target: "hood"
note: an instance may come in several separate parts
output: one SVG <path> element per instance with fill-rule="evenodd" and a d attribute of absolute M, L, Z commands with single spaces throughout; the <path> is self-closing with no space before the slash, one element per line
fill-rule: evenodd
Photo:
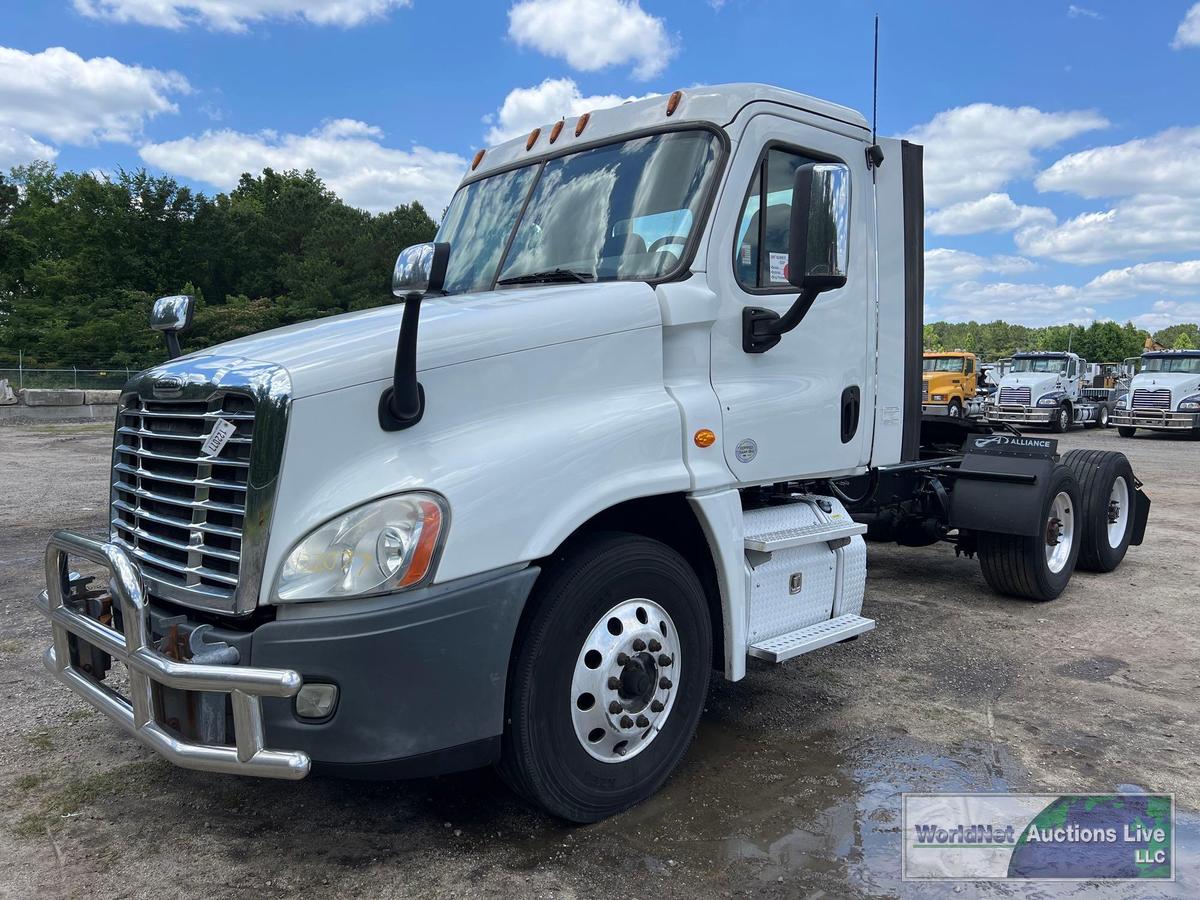
<path fill-rule="evenodd" d="M 1165 388 L 1171 391 L 1173 401 L 1181 400 L 1192 394 L 1200 393 L 1200 375 L 1183 372 L 1144 372 L 1134 376 L 1131 382 L 1131 390 L 1143 389 L 1148 390 L 1160 390 Z"/>
<path fill-rule="evenodd" d="M 595 336 L 661 325 L 660 309 L 653 288 L 641 282 L 608 282 L 596 284 L 543 285 L 425 299 L 422 304 L 418 342 L 418 372 Z M 176 360 L 182 365 L 208 357 L 234 357 L 282 365 L 291 377 L 293 397 L 298 398 L 392 377 L 403 306 L 402 301 L 383 307 L 315 320 L 260 333 L 211 347 Z"/>
<path fill-rule="evenodd" d="M 1003 378 L 1000 383 L 1000 389 L 1026 387 L 1030 388 L 1031 402 L 1035 402 L 1043 395 L 1059 389 L 1058 385 L 1065 385 L 1067 381 L 1066 377 L 1044 372 L 1025 372 L 1021 373 L 1010 373 Z"/>

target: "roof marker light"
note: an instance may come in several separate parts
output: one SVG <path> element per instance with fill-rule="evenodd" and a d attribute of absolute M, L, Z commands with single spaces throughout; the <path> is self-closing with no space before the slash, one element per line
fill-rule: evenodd
<path fill-rule="evenodd" d="M 477 152 L 474 157 L 473 161 L 471 165 L 471 170 L 473 171 L 478 168 L 484 157 L 486 150 L 481 148 Z"/>
<path fill-rule="evenodd" d="M 554 144 L 561 132 L 564 125 L 564 120 L 560 120 L 554 124 L 549 137 L 549 143 Z"/>
<path fill-rule="evenodd" d="M 540 135 L 540 128 L 535 128 L 530 134 L 527 140 L 526 149 L 530 150 L 537 141 Z"/>
<path fill-rule="evenodd" d="M 575 129 L 575 133 L 576 137 L 580 136 L 590 120 L 590 113 L 584 113 L 578 120 Z"/>
<path fill-rule="evenodd" d="M 666 115 L 669 117 L 673 115 L 677 108 L 682 98 L 683 92 L 680 90 L 676 90 L 669 97 L 666 108 Z"/>

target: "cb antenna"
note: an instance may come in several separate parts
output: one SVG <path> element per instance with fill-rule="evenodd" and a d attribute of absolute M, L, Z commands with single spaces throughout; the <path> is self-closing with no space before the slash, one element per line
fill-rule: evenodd
<path fill-rule="evenodd" d="M 866 151 L 868 167 L 874 169 L 881 165 L 884 159 L 883 152 L 877 141 L 878 78 L 879 44 L 879 16 L 877 13 L 874 18 L 874 44 L 871 141 L 871 145 Z"/>

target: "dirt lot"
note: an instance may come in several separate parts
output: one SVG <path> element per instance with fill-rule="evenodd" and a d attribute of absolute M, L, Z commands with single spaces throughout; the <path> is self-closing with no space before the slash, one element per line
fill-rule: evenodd
<path fill-rule="evenodd" d="M 776 669 L 757 667 L 740 684 L 715 683 L 697 740 L 683 766 L 658 797 L 621 817 L 587 828 L 567 828 L 522 806 L 490 771 L 395 785 L 318 780 L 281 784 L 191 773 L 162 764 L 49 678 L 39 660 L 49 634 L 29 599 L 41 588 L 41 554 L 52 527 L 104 532 L 109 426 L 0 427 L 0 681 L 3 685 L 0 780 L 0 896 L 459 896 L 650 897 L 675 896 L 1200 896 L 1200 804 L 1200 718 L 1197 714 L 1200 614 L 1195 603 L 1200 564 L 1199 444 L 1160 437 L 1120 440 L 1115 431 L 1071 433 L 1062 444 L 1124 450 L 1155 501 L 1146 540 L 1112 576 L 1077 574 L 1063 597 L 1043 606 L 990 595 L 974 562 L 957 559 L 948 545 L 919 550 L 871 547 L 866 614 L 878 619 L 879 629 L 857 642 L 820 651 Z M 901 791 L 982 790 L 1108 791 L 1117 789 L 1175 791 L 1180 813 L 1178 882 L 1161 888 L 1065 884 L 917 886 L 900 882 L 899 804 Z"/>

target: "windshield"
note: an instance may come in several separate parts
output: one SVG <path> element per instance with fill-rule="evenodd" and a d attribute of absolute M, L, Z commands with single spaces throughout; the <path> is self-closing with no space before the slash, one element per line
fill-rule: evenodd
<path fill-rule="evenodd" d="M 714 177 L 720 146 L 717 136 L 707 131 L 684 131 L 641 137 L 571 154 L 476 181 L 461 188 L 450 204 L 436 240 L 452 245 L 445 285 L 449 293 L 491 289 L 494 281 L 529 283 L 556 281 L 641 280 L 663 277 L 676 270 L 699 219 L 707 190 Z"/>
<path fill-rule="evenodd" d="M 1014 358 L 1010 372 L 1041 372 L 1066 374 L 1068 362 L 1067 357 L 1039 357 L 1035 358 Z"/>
<path fill-rule="evenodd" d="M 1200 374 L 1200 356 L 1181 356 L 1177 357 L 1143 357 L 1142 372 L 1164 372 L 1177 373 Z"/>
<path fill-rule="evenodd" d="M 959 357 L 935 357 L 935 358 L 923 358 L 923 370 L 926 372 L 963 372 L 963 358 Z"/>

